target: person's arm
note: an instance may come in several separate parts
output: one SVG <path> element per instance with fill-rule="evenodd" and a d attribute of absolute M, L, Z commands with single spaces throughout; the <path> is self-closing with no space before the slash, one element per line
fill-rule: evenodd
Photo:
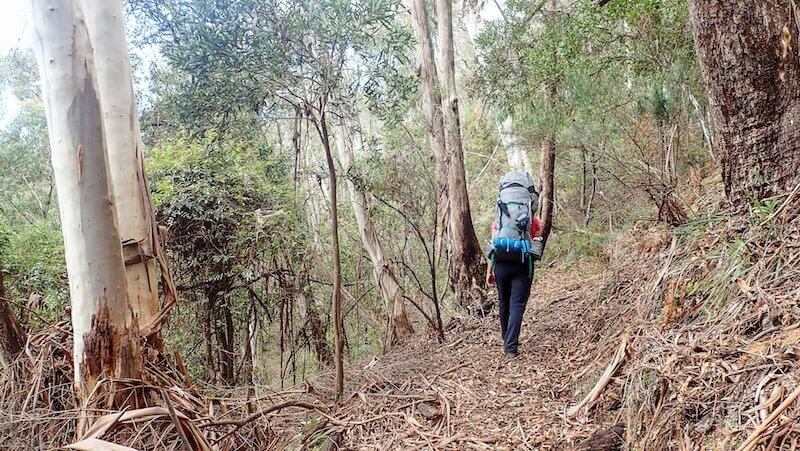
<path fill-rule="evenodd" d="M 486 285 L 487 287 L 495 285 L 495 280 L 493 271 L 494 263 L 492 259 L 488 258 L 487 266 L 487 270 L 485 278 Z M 497 228 L 495 223 L 493 222 L 491 226 L 491 241 L 493 242 L 497 232 Z"/>

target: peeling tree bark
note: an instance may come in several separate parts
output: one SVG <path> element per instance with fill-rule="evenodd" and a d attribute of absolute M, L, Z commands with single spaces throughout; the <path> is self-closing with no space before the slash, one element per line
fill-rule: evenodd
<path fill-rule="evenodd" d="M 746 209 L 754 198 L 761 199 L 791 190 L 800 182 L 800 62 L 797 56 L 798 30 L 791 3 L 781 0 L 765 0 L 745 6 L 737 2 L 722 0 L 692 0 L 688 3 L 699 65 L 708 91 L 715 132 L 715 143 L 720 154 L 726 194 L 736 208 Z"/>
<path fill-rule="evenodd" d="M 94 54 L 99 95 L 102 109 L 108 149 L 108 161 L 119 220 L 120 233 L 125 260 L 128 291 L 128 297 L 141 326 L 149 324 L 158 313 L 158 291 L 153 241 L 154 237 L 153 219 L 149 194 L 145 188 L 144 169 L 138 118 L 132 83 L 130 61 L 124 28 L 122 6 L 120 0 L 80 0 Z"/>
<path fill-rule="evenodd" d="M 418 76 L 420 80 L 422 103 L 422 111 L 427 123 L 435 167 L 436 187 L 435 199 L 437 204 L 436 229 L 434 244 L 434 260 L 438 266 L 442 256 L 444 238 L 448 229 L 450 203 L 448 187 L 450 183 L 449 177 L 450 157 L 446 143 L 444 122 L 442 110 L 442 96 L 439 90 L 437 71 L 427 12 L 425 6 L 425 0 L 407 0 L 412 14 L 412 24 L 415 32 L 417 52 L 419 61 Z"/>
<path fill-rule="evenodd" d="M 438 37 L 440 61 L 439 68 L 444 94 L 442 101 L 446 143 L 450 158 L 449 179 L 451 263 L 450 274 L 451 283 L 455 289 L 457 301 L 463 306 L 470 304 L 468 293 L 474 292 L 473 286 L 483 287 L 484 283 L 485 264 L 481 247 L 477 239 L 472 221 L 467 188 L 460 125 L 459 109 L 456 87 L 452 19 L 452 0 L 436 0 Z M 484 299 L 477 299 L 481 304 Z"/>
<path fill-rule="evenodd" d="M 52 157 L 64 240 L 67 271 L 69 278 L 74 345 L 73 353 L 75 376 L 74 382 L 78 396 L 84 405 L 100 377 L 127 378 L 140 378 L 142 366 L 137 325 L 128 300 L 125 272 L 107 158 L 107 149 L 90 41 L 80 10 L 72 0 L 32 0 L 33 22 L 36 40 L 36 49 L 42 78 Z"/>
<path fill-rule="evenodd" d="M 109 164 L 119 218 L 128 285 L 128 294 L 142 333 L 156 349 L 161 349 L 160 328 L 168 313 L 178 299 L 166 256 L 160 245 L 161 236 L 152 206 L 143 157 L 144 145 L 142 140 L 132 80 L 130 61 L 124 27 L 121 0 L 80 0 L 87 18 L 89 36 L 92 41 L 97 69 L 97 78 L 109 150 Z M 155 266 L 159 266 L 164 302 L 160 311 L 158 303 L 159 291 Z"/>
<path fill-rule="evenodd" d="M 414 332 L 406 313 L 404 296 L 404 292 L 394 271 L 394 265 L 379 238 L 371 217 L 367 197 L 364 192 L 357 187 L 352 178 L 348 177 L 347 184 L 350 194 L 351 202 L 359 228 L 362 245 L 369 255 L 373 266 L 373 272 L 388 314 L 388 330 L 389 344 L 404 336 Z M 347 125 L 337 126 L 336 145 L 341 167 L 345 174 L 352 175 L 351 170 L 354 159 L 354 146 L 360 146 L 362 141 L 359 131 L 350 129 Z"/>

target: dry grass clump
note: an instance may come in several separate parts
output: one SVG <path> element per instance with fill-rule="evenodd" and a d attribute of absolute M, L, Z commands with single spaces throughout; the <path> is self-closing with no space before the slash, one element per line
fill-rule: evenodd
<path fill-rule="evenodd" d="M 77 404 L 72 385 L 71 328 L 68 321 L 63 320 L 38 333 L 30 335 L 24 351 L 14 363 L 2 369 L 0 381 L 0 442 L 9 448 L 24 449 L 55 449 L 66 444 L 61 438 L 74 436 L 78 413 Z"/>
<path fill-rule="evenodd" d="M 767 210 L 754 209 L 747 224 L 736 223 L 726 215 L 711 215 L 693 222 L 675 231 L 670 245 L 658 252 L 626 257 L 630 260 L 621 265 L 623 277 L 605 290 L 620 302 L 636 302 L 639 322 L 633 322 L 634 358 L 627 366 L 622 409 L 626 425 L 626 441 L 631 449 L 794 449 L 800 442 L 800 429 L 795 424 L 800 411 L 795 400 L 800 391 L 800 350 L 796 348 L 800 333 L 800 218 L 797 214 L 800 201 L 791 197 Z M 637 285 L 639 290 L 625 289 Z"/>
<path fill-rule="evenodd" d="M 15 362 L 0 371 L 0 439 L 3 449 L 109 449 L 112 444 L 137 449 L 249 450 L 275 448 L 281 437 L 272 430 L 273 415 L 281 414 L 293 417 L 291 424 L 300 424 L 310 411 L 327 412 L 325 405 L 306 395 L 305 391 L 269 392 L 260 398 L 248 399 L 244 397 L 220 398 L 200 393 L 192 387 L 183 371 L 173 366 L 163 356 L 148 362 L 143 380 L 103 380 L 96 391 L 99 395 L 91 399 L 87 409 L 81 409 L 73 390 L 72 335 L 69 321 L 63 320 L 37 333 L 29 335 L 24 351 Z M 121 395 L 126 397 L 123 410 L 108 410 L 108 402 Z M 78 436 L 79 425 L 84 422 L 90 426 Z M 88 414 L 82 419 L 82 411 Z"/>

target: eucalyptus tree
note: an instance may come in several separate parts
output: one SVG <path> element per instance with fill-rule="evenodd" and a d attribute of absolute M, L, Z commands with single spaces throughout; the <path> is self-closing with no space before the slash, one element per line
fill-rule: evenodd
<path fill-rule="evenodd" d="M 417 70 L 420 88 L 422 110 L 430 136 L 430 144 L 435 164 L 436 186 L 437 217 L 435 222 L 434 259 L 438 265 L 443 250 L 444 238 L 448 228 L 450 208 L 449 189 L 450 182 L 449 178 L 450 156 L 446 143 L 444 121 L 442 109 L 442 96 L 438 79 L 434 48 L 432 39 L 428 14 L 425 0 L 408 0 L 416 42 Z"/>
<path fill-rule="evenodd" d="M 33 21 L 50 137 L 50 143 L 66 256 L 67 272 L 69 276 L 73 333 L 74 384 L 80 400 L 85 403 L 102 377 L 139 378 L 143 367 L 139 333 L 133 309 L 128 296 L 126 276 L 108 161 L 108 146 L 105 136 L 102 105 L 95 73 L 94 57 L 85 19 L 75 0 L 32 0 Z"/>
<path fill-rule="evenodd" d="M 105 133 L 108 149 L 108 160 L 124 255 L 129 299 L 134 308 L 138 323 L 148 336 L 157 334 L 164 316 L 159 314 L 156 260 L 160 266 L 166 300 L 164 314 L 174 304 L 175 298 L 174 288 L 166 262 L 160 248 L 157 226 L 152 208 L 147 178 L 144 167 L 143 147 L 131 73 L 131 66 L 124 26 L 124 19 L 121 0 L 80 0 L 80 6 L 83 12 L 94 55 L 97 82 L 103 115 Z"/>
<path fill-rule="evenodd" d="M 349 120 L 337 127 L 336 145 L 339 159 L 342 170 L 348 175 L 347 184 L 350 194 L 352 207 L 358 224 L 362 245 L 370 256 L 377 285 L 385 304 L 388 315 L 386 341 L 386 348 L 401 337 L 413 333 L 413 328 L 407 316 L 405 306 L 404 291 L 396 274 L 394 262 L 387 252 L 379 236 L 373 220 L 367 195 L 363 186 L 357 185 L 355 176 L 356 170 L 354 166 L 356 149 L 363 150 L 364 140 L 359 125 L 353 126 Z"/>
<path fill-rule="evenodd" d="M 800 178 L 800 131 L 797 124 L 800 120 L 800 65 L 796 53 L 798 38 L 797 9 L 793 2 L 770 0 L 760 2 L 758 7 L 744 7 L 720 0 L 690 1 L 691 21 L 699 63 L 708 92 L 722 158 L 722 171 L 726 194 L 736 208 L 746 208 L 755 199 L 761 199 L 796 189 Z"/>
<path fill-rule="evenodd" d="M 455 290 L 457 300 L 463 306 L 469 305 L 468 293 L 474 293 L 473 285 L 483 285 L 485 268 L 482 250 L 474 230 L 467 189 L 463 145 L 461 132 L 458 97 L 456 89 L 455 66 L 455 53 L 453 39 L 452 0 L 436 0 L 437 24 L 437 33 L 439 48 L 439 75 L 443 91 L 442 108 L 445 127 L 445 137 L 449 158 L 449 173 L 450 245 L 451 251 L 450 278 Z M 483 303 L 486 299 L 475 299 L 479 303 Z"/>
<path fill-rule="evenodd" d="M 343 391 L 343 321 L 341 309 L 341 270 L 337 200 L 337 172 L 333 156 L 332 115 L 336 114 L 337 95 L 345 84 L 344 70 L 348 59 L 360 60 L 374 70 L 358 85 L 376 109 L 381 110 L 391 106 L 397 96 L 381 94 L 402 78 L 396 67 L 404 62 L 405 50 L 409 43 L 408 33 L 396 20 L 398 5 L 390 0 L 368 0 L 356 2 L 320 1 L 235 0 L 224 4 L 211 0 L 162 2 L 153 0 L 135 0 L 132 5 L 155 30 L 152 38 L 160 47 L 172 66 L 190 76 L 184 88 L 194 106 L 186 111 L 188 120 L 197 124 L 210 124 L 224 130 L 226 122 L 240 110 L 255 111 L 265 119 L 276 119 L 289 112 L 312 124 L 324 152 L 327 169 L 333 273 L 332 297 L 336 363 L 336 393 Z"/>
<path fill-rule="evenodd" d="M 450 258 L 450 280 L 458 302 L 464 306 L 470 305 L 469 298 L 474 286 L 483 284 L 483 258 L 481 248 L 474 230 L 467 189 L 455 72 L 455 55 L 453 35 L 452 2 L 448 0 L 435 1 L 439 62 L 435 60 L 426 2 L 422 0 L 408 0 L 412 18 L 412 27 L 415 33 L 418 62 L 418 74 L 422 97 L 422 111 L 428 126 L 433 157 L 436 165 L 437 191 L 437 232 L 434 251 L 437 264 L 442 250 L 440 234 L 448 230 Z"/>

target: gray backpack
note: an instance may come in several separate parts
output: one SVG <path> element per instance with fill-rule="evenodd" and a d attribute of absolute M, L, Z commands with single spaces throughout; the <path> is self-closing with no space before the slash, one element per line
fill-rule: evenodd
<path fill-rule="evenodd" d="M 509 261 L 514 260 L 524 262 L 526 256 L 532 253 L 532 240 L 530 234 L 530 230 L 533 213 L 538 209 L 538 193 L 531 175 L 525 171 L 512 171 L 503 175 L 500 180 L 495 222 L 497 229 L 493 243 L 493 257 L 500 261 Z"/>

